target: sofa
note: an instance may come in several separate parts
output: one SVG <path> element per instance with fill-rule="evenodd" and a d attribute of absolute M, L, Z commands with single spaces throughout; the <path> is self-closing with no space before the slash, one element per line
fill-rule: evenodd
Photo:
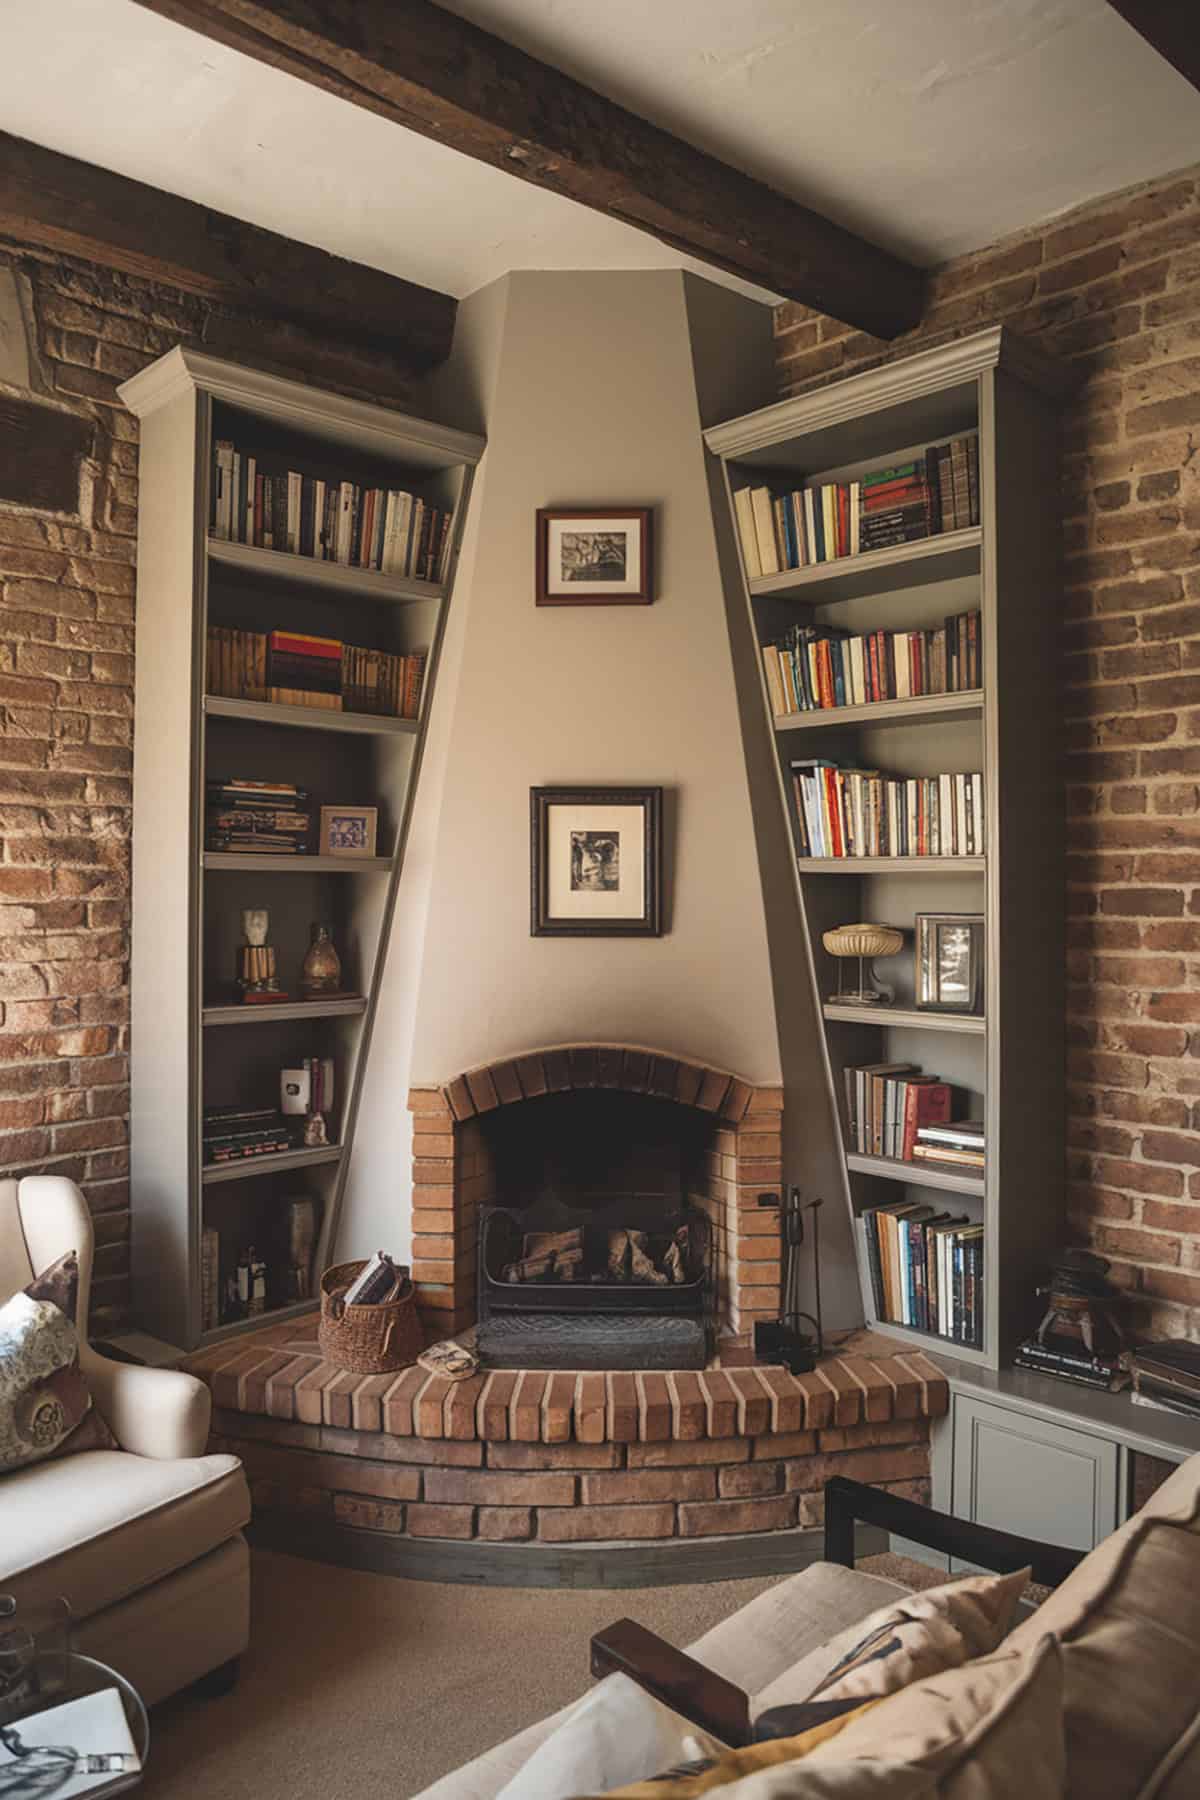
<path fill-rule="evenodd" d="M 241 1465 L 235 1456 L 205 1454 L 212 1403 L 202 1382 L 183 1372 L 142 1367 L 106 1359 L 86 1341 L 93 1256 L 93 1231 L 87 1206 L 75 1183 L 53 1175 L 0 1180 L 0 1303 L 19 1291 L 72 1250 L 79 1260 L 77 1313 L 81 1367 L 95 1406 L 119 1447 L 67 1454 L 0 1474 L 0 1593 L 14 1596 L 18 1616 L 36 1625 L 64 1597 L 71 1607 L 73 1647 L 114 1667 L 134 1684 L 148 1705 L 205 1676 L 216 1688 L 230 1683 L 249 1636 L 249 1557 L 242 1531 L 250 1517 L 250 1497 Z"/>
<path fill-rule="evenodd" d="M 1086 1555 L 959 1521 L 859 1483 L 836 1479 L 826 1487 L 825 1558 L 771 1587 L 681 1653 L 626 1619 L 591 1641 L 591 1672 L 615 1683 L 634 1681 L 647 1704 L 670 1709 L 726 1746 L 753 1745 L 803 1729 L 819 1742 L 832 1725 L 817 1726 L 811 1695 L 828 1671 L 845 1667 L 867 1616 L 905 1601 L 909 1588 L 854 1567 L 856 1528 L 863 1521 L 978 1569 L 999 1571 L 1050 1590 L 1038 1605 L 1022 1598 L 994 1652 L 893 1692 L 852 1714 L 844 1735 L 803 1760 L 719 1782 L 710 1771 L 678 1792 L 709 1791 L 709 1781 L 731 1800 L 805 1800 L 806 1796 L 946 1795 L 952 1800 L 1033 1800 L 1195 1800 L 1200 1793 L 1200 1460 L 1199 1454 L 1180 1466 L 1125 1525 Z M 585 1759 L 563 1765 L 582 1715 L 599 1688 L 537 1723 L 424 1790 L 417 1800 L 542 1800 L 545 1795 L 672 1794 L 677 1788 L 644 1768 L 628 1786 L 601 1781 Z M 1041 1712 L 1007 1735 L 979 1712 L 978 1696 L 1004 1663 L 1032 1670 L 1024 1685 Z M 545 1779 L 548 1748 L 557 1758 L 557 1783 Z M 942 1713 L 957 1708 L 954 1733 L 945 1734 Z"/>

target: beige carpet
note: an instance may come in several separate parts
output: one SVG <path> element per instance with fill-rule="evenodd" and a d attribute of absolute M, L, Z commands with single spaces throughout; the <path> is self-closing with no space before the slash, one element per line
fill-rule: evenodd
<path fill-rule="evenodd" d="M 584 1691 L 590 1635 L 623 1615 L 631 1616 L 682 1647 L 763 1590 L 774 1578 L 624 1591 L 493 1589 L 398 1580 L 259 1551 L 254 1554 L 253 1641 L 234 1694 L 211 1702 L 187 1693 L 154 1710 L 150 1766 L 141 1791 L 150 1800 L 375 1800 L 409 1800 L 429 1783 Z M 894 1558 L 875 1558 L 863 1566 L 911 1582 L 938 1575 Z"/>
<path fill-rule="evenodd" d="M 303 1800 L 407 1800 L 441 1775 L 578 1695 L 587 1684 L 589 1636 L 623 1615 L 633 1616 L 676 1644 L 688 1643 L 770 1584 L 766 1579 L 627 1591 L 557 1591 L 454 1586 L 376 1576 L 260 1551 L 254 1554 L 253 1639 L 238 1688 L 227 1698 L 210 1702 L 186 1694 L 154 1710 L 150 1766 L 141 1791 L 151 1800 Z"/>

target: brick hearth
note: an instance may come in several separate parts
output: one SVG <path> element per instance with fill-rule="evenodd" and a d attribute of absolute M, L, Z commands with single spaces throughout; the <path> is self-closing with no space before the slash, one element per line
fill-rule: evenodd
<path fill-rule="evenodd" d="M 839 1472 L 915 1498 L 927 1498 L 929 1420 L 947 1410 L 947 1384 L 938 1368 L 920 1353 L 893 1354 L 862 1333 L 806 1376 L 760 1366 L 659 1374 L 493 1371 L 456 1384 L 416 1369 L 368 1378 L 345 1374 L 319 1356 L 314 1335 L 291 1326 L 267 1328 L 198 1354 L 187 1365 L 209 1384 L 214 1400 L 214 1444 L 243 1456 L 261 1525 L 299 1517 L 334 1540 L 345 1526 L 402 1539 L 427 1538 L 552 1545 L 661 1541 L 786 1531 L 820 1524 L 824 1482 Z"/>
<path fill-rule="evenodd" d="M 482 1119 L 500 1107 L 574 1090 L 602 1088 L 669 1099 L 709 1116 L 712 1127 L 701 1185 L 687 1198 L 707 1216 L 714 1231 L 718 1298 L 723 1323 L 735 1332 L 747 1332 L 756 1319 L 778 1316 L 781 1277 L 779 1213 L 760 1206 L 763 1192 L 779 1197 L 782 1174 L 782 1088 L 756 1086 L 729 1073 L 644 1048 L 606 1045 L 572 1045 L 540 1050 L 473 1069 L 442 1085 L 413 1087 L 408 1098 L 413 1117 L 413 1272 L 422 1318 L 436 1336 L 461 1331 L 475 1322 L 479 1209 L 494 1197 L 494 1171 Z"/>

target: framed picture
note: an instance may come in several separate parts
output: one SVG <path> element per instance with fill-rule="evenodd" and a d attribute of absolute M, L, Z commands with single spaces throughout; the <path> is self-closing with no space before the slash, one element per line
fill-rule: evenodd
<path fill-rule="evenodd" d="M 536 516 L 536 602 L 538 606 L 648 604 L 652 601 L 652 508 L 539 509 Z"/>
<path fill-rule="evenodd" d="M 360 857 L 370 858 L 376 856 L 377 808 L 373 806 L 326 805 L 321 808 L 319 853 L 326 856 Z"/>
<path fill-rule="evenodd" d="M 917 914 L 915 921 L 915 958 L 914 989 L 917 1008 L 950 1012 L 977 1013 L 982 1010 L 984 966 L 984 920 L 981 914 Z"/>
<path fill-rule="evenodd" d="M 661 934 L 661 787 L 615 788 L 565 787 L 531 789 L 531 936 L 656 936 Z"/>

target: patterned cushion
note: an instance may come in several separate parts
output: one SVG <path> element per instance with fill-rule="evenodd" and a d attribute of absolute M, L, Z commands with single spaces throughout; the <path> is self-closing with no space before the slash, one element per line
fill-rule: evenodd
<path fill-rule="evenodd" d="M 52 1457 L 89 1449 L 116 1447 L 115 1439 L 94 1407 L 79 1365 L 79 1338 L 73 1322 L 77 1303 L 79 1274 L 77 1256 L 71 1251 L 0 1308 L 0 1473 Z"/>

